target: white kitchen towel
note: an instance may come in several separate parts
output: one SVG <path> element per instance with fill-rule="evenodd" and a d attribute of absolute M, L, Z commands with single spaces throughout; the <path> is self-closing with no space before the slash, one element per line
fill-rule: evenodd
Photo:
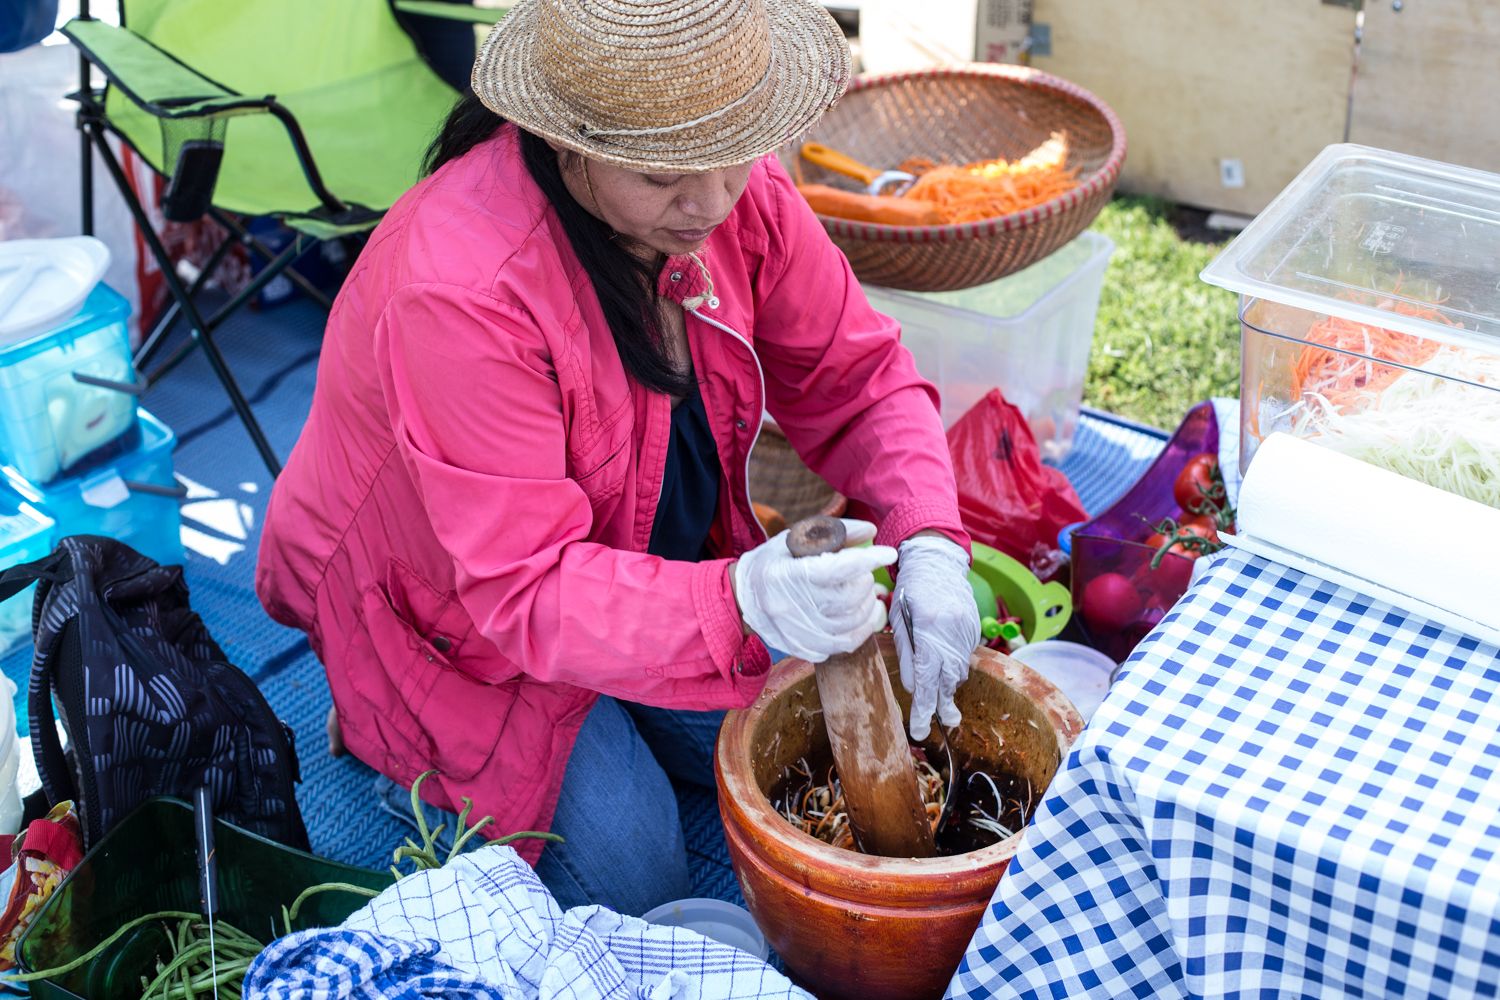
<path fill-rule="evenodd" d="M 458 857 L 442 868 L 405 876 L 336 928 L 301 931 L 273 942 L 254 962 L 244 981 L 244 997 L 284 1000 L 329 1000 L 346 997 L 394 999 L 437 995 L 505 1000 L 812 1000 L 811 996 L 754 956 L 686 929 L 658 926 L 593 905 L 562 912 L 530 867 L 508 846 L 490 845 Z"/>

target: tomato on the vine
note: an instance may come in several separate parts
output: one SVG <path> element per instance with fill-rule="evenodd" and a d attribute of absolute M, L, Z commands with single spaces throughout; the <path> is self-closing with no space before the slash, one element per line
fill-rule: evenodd
<path fill-rule="evenodd" d="M 1226 491 L 1217 456 L 1211 453 L 1204 453 L 1195 456 L 1188 461 L 1175 480 L 1173 490 L 1174 500 L 1183 511 L 1194 514 L 1212 514 L 1222 508 L 1226 501 Z"/>
<path fill-rule="evenodd" d="M 1150 535 L 1144 543 L 1154 551 L 1159 551 L 1170 542 L 1172 542 L 1172 535 L 1157 531 Z M 1199 552 L 1186 546 L 1180 541 L 1175 541 L 1166 552 L 1186 557 L 1190 559 L 1198 558 Z"/>
<path fill-rule="evenodd" d="M 1159 559 L 1146 562 L 1132 576 L 1133 581 L 1159 603 L 1169 606 L 1186 590 L 1191 577 L 1195 553 L 1181 552 L 1179 547 L 1174 547 L 1173 552 Z"/>
<path fill-rule="evenodd" d="M 1205 538 L 1216 545 L 1220 543 L 1217 517 L 1209 514 L 1188 514 L 1181 518 L 1178 523 L 1182 530 Z"/>

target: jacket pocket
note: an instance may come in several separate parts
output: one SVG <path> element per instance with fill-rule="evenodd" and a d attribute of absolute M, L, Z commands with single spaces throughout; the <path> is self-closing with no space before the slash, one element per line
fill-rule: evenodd
<path fill-rule="evenodd" d="M 435 768 L 446 778 L 465 780 L 482 770 L 493 754 L 516 696 L 514 680 L 520 673 L 479 633 L 455 596 L 439 592 L 399 560 L 391 560 L 385 580 L 368 587 L 362 596 L 361 614 L 369 645 L 368 662 L 350 664 L 350 683 L 365 703 L 352 711 L 373 713 L 366 721 L 386 745 L 392 768 L 408 780 L 424 769 Z"/>
<path fill-rule="evenodd" d="M 628 427 L 622 432 L 600 441 L 600 446 L 593 449 L 589 455 L 569 456 L 569 475 L 580 487 L 596 511 L 605 503 L 613 499 L 622 492 L 630 457 L 630 436 Z"/>

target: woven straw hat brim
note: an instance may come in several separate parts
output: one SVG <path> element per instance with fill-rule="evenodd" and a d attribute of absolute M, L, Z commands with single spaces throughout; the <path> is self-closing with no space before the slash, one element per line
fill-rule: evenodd
<path fill-rule="evenodd" d="M 546 7 L 537 0 L 523 0 L 489 33 L 476 60 L 470 85 L 486 107 L 522 128 L 589 157 L 640 172 L 686 173 L 720 169 L 754 160 L 805 134 L 846 90 L 850 76 L 850 51 L 835 21 L 816 0 L 764 0 L 770 28 L 770 61 L 765 81 L 743 101 L 698 124 L 648 133 L 592 135 L 601 123 L 583 122 L 564 95 L 553 92 L 539 61 L 545 57 L 536 24 Z M 579 78 L 586 81 L 587 64 L 581 64 Z"/>

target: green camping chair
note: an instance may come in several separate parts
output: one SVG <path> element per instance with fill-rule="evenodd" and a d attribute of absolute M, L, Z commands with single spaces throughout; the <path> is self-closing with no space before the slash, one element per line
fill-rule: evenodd
<path fill-rule="evenodd" d="M 368 233 L 400 195 L 418 179 L 422 154 L 459 95 L 430 68 L 396 13 L 492 23 L 502 11 L 426 0 L 121 0 L 121 28 L 89 18 L 86 0 L 79 17 L 62 30 L 82 52 L 79 125 L 83 133 L 83 232 L 92 232 L 92 145 L 120 190 L 173 298 L 136 355 L 143 370 L 180 317 L 188 326 L 192 341 L 142 381 L 149 387 L 194 348 L 200 346 L 274 478 L 281 466 L 212 334 L 223 321 L 282 273 L 326 308 L 329 300 L 292 266 L 319 241 Z M 208 214 L 230 233 L 189 286 L 181 280 L 105 138 L 114 133 L 166 179 L 161 212 L 170 221 L 191 221 Z M 270 261 L 247 287 L 206 317 L 198 304 L 200 292 L 236 241 L 249 246 Z M 298 238 L 278 254 L 246 230 L 243 217 L 273 217 L 298 232 Z M 90 84 L 90 65 L 100 68 L 109 83 L 100 91 Z"/>

